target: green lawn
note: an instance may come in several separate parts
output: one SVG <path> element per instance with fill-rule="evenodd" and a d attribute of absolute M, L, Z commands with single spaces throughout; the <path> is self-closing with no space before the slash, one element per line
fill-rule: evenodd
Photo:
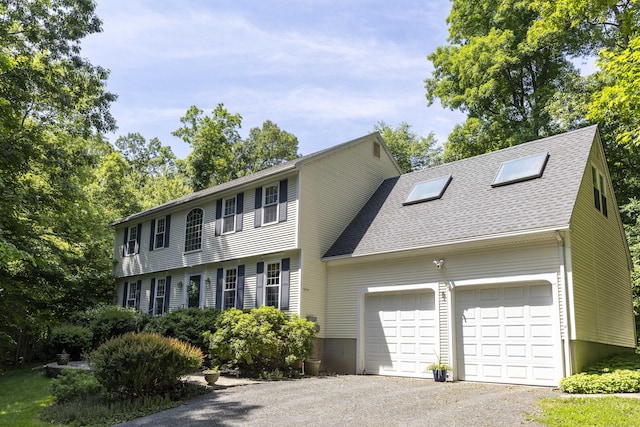
<path fill-rule="evenodd" d="M 620 427 L 640 425 L 640 399 L 628 397 L 591 397 L 587 398 L 562 398 L 542 399 L 538 402 L 538 406 L 541 410 L 541 415 L 535 418 L 536 421 L 550 427 L 564 427 L 579 426 L 606 427 L 615 426 Z"/>
<path fill-rule="evenodd" d="M 0 426 L 40 427 L 53 425 L 39 420 L 38 416 L 42 408 L 53 402 L 53 397 L 50 393 L 50 379 L 44 376 L 39 369 L 24 368 L 10 371 L 0 377 Z"/>

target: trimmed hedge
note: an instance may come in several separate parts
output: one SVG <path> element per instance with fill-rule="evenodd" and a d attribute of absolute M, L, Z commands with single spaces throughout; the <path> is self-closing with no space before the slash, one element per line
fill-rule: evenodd
<path fill-rule="evenodd" d="M 153 396 L 163 394 L 170 391 L 179 385 L 181 376 L 191 373 L 198 369 L 201 365 L 203 358 L 202 352 L 197 348 L 174 338 L 167 338 L 155 333 L 146 333 L 129 333 L 109 340 L 92 353 L 90 359 L 93 372 L 100 383 L 113 395 L 123 397 Z"/>
<path fill-rule="evenodd" d="M 54 328 L 51 333 L 49 343 L 49 351 L 53 354 L 62 353 L 65 351 L 70 355 L 70 359 L 76 361 L 82 359 L 82 354 L 91 350 L 93 334 L 88 327 L 66 324 Z"/>
<path fill-rule="evenodd" d="M 592 394 L 629 393 L 636 393 L 640 392 L 640 355 L 636 354 L 624 354 L 605 359 L 589 367 L 583 372 L 562 379 L 560 383 L 561 390 L 567 393 Z"/>
<path fill-rule="evenodd" d="M 144 329 L 145 332 L 158 333 L 167 337 L 172 337 L 188 343 L 201 349 L 204 353 L 208 353 L 208 345 L 203 336 L 203 332 L 207 331 L 211 332 L 215 331 L 216 321 L 220 311 L 214 308 L 182 308 L 151 319 Z"/>
<path fill-rule="evenodd" d="M 315 335 L 315 323 L 300 318 L 295 314 L 288 318 L 282 311 L 272 307 L 264 306 L 247 312 L 235 309 L 225 310 L 219 315 L 215 333 L 205 332 L 205 337 L 210 347 L 210 355 L 214 364 L 239 369 L 241 374 L 251 376 L 273 377 L 275 372 L 286 372 L 293 363 L 307 358 L 312 354 Z"/>

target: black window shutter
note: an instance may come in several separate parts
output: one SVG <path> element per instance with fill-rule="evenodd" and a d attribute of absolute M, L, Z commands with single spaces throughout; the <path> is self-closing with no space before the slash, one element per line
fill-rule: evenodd
<path fill-rule="evenodd" d="M 236 197 L 236 218 L 235 231 L 238 232 L 242 231 L 243 227 L 243 220 L 244 198 L 244 193 L 238 193 Z"/>
<path fill-rule="evenodd" d="M 287 212 L 288 190 L 288 180 L 280 180 L 279 197 L 279 222 L 283 222 L 287 220 Z"/>
<path fill-rule="evenodd" d="M 263 296 L 264 290 L 263 292 L 264 276 L 264 262 L 257 262 L 256 281 L 256 307 L 260 307 L 263 303 Z"/>
<path fill-rule="evenodd" d="M 280 309 L 285 310 L 289 309 L 290 278 L 290 258 L 285 258 L 281 260 L 281 294 Z"/>
<path fill-rule="evenodd" d="M 141 236 L 142 224 L 143 223 L 139 223 L 137 229 L 137 235 L 135 251 L 134 253 L 139 253 L 140 249 Z"/>
<path fill-rule="evenodd" d="M 218 199 L 216 202 L 215 224 L 215 236 L 219 236 L 221 235 L 222 227 L 222 199 Z"/>
<path fill-rule="evenodd" d="M 171 280 L 171 276 L 167 276 L 165 282 L 165 291 L 164 304 L 164 308 L 163 312 L 166 313 L 169 311 L 170 297 Z"/>
<path fill-rule="evenodd" d="M 151 281 L 150 297 L 149 306 L 149 311 L 148 309 L 149 314 L 154 314 L 155 296 L 156 286 L 156 282 L 155 278 L 152 278 Z"/>
<path fill-rule="evenodd" d="M 155 238 L 155 219 L 153 220 L 151 220 L 150 233 L 150 239 L 149 250 L 152 251 L 154 250 Z"/>
<path fill-rule="evenodd" d="M 140 309 L 140 303 L 141 293 L 142 281 L 140 280 L 138 280 L 136 286 L 136 292 L 135 309 L 138 310 Z"/>
<path fill-rule="evenodd" d="M 217 270 L 216 283 L 216 308 L 220 310 L 223 308 L 223 303 L 222 305 L 223 297 L 223 268 L 218 268 Z"/>
<path fill-rule="evenodd" d="M 255 193 L 254 214 L 254 227 L 260 227 L 262 224 L 262 187 L 256 189 Z"/>
<path fill-rule="evenodd" d="M 236 304 L 235 308 L 240 309 L 244 309 L 244 292 L 245 270 L 245 266 L 240 264 L 237 268 L 237 277 L 236 300 Z"/>
<path fill-rule="evenodd" d="M 127 306 L 128 290 L 128 282 L 125 282 L 123 288 L 123 295 L 122 306 L 125 307 Z"/>
<path fill-rule="evenodd" d="M 165 219 L 165 227 L 164 242 L 164 246 L 165 248 L 169 246 L 170 225 L 170 223 L 171 215 L 167 215 Z"/>
<path fill-rule="evenodd" d="M 124 230 L 124 239 L 123 252 L 122 250 L 123 256 L 129 255 L 128 254 L 128 235 L 129 227 L 126 227 Z"/>

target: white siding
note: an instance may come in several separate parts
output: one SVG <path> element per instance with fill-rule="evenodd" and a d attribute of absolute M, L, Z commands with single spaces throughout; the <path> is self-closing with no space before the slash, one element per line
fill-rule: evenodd
<path fill-rule="evenodd" d="M 435 253 L 431 255 L 385 259 L 381 256 L 355 263 L 351 262 L 330 262 L 328 269 L 328 296 L 326 337 L 331 338 L 357 338 L 358 290 L 364 287 L 440 283 L 440 311 L 439 315 L 440 331 L 440 347 L 443 359 L 449 361 L 450 349 L 447 326 L 449 315 L 443 294 L 450 282 L 455 286 L 455 281 L 474 279 L 489 279 L 528 274 L 548 274 L 557 275 L 559 261 L 556 241 L 551 239 L 546 242 L 516 246 L 491 248 L 464 252 Z M 436 259 L 445 259 L 444 268 L 438 270 L 432 262 Z"/>
<path fill-rule="evenodd" d="M 124 235 L 124 227 L 117 228 L 115 235 L 115 257 L 114 276 L 119 277 L 129 277 L 144 273 L 219 262 L 294 249 L 296 245 L 296 224 L 298 217 L 297 175 L 290 175 L 288 179 L 287 221 L 254 228 L 255 187 L 244 189 L 243 231 L 215 236 L 216 200 L 222 196 L 200 200 L 198 204 L 193 204 L 171 212 L 164 212 L 156 217 L 146 218 L 142 223 L 140 254 L 122 257 L 122 246 Z M 204 214 L 202 250 L 184 254 L 185 227 L 186 214 L 195 207 L 203 208 Z M 170 247 L 149 251 L 149 244 L 151 229 L 151 220 L 161 217 L 169 213 L 171 214 Z M 225 197 L 232 196 L 236 192 L 229 192 Z M 274 179 L 272 183 L 277 183 L 279 179 Z"/>
<path fill-rule="evenodd" d="M 304 165 L 300 174 L 300 222 L 299 227 L 300 243 L 303 253 L 302 277 L 304 298 L 300 314 L 303 318 L 308 315 L 316 317 L 321 327 L 319 337 L 325 337 L 326 313 L 326 272 L 322 257 L 375 191 L 384 179 L 400 175 L 393 162 L 382 148 L 379 159 L 373 155 L 375 137 L 369 137 L 358 143 L 310 163 Z"/>
<path fill-rule="evenodd" d="M 627 259 L 626 245 L 610 180 L 606 176 L 608 191 L 608 219 L 595 208 L 592 182 L 591 163 L 587 163 L 571 222 L 571 248 L 574 304 L 575 310 L 573 321 L 576 335 L 574 339 L 621 346 L 635 347 L 635 340 L 630 275 Z M 590 161 L 602 172 L 606 173 L 606 166 L 598 145 L 594 144 L 591 151 Z"/>

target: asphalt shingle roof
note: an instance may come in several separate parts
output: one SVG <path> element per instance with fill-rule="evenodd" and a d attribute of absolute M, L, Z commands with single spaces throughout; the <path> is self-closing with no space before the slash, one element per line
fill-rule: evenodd
<path fill-rule="evenodd" d="M 357 256 L 425 247 L 504 234 L 555 227 L 566 227 L 569 223 L 581 181 L 586 168 L 590 150 L 597 133 L 597 126 L 582 129 L 404 175 L 384 181 L 368 202 L 327 252 L 324 257 Z M 498 187 L 490 186 L 502 162 L 537 154 L 548 151 L 549 157 L 542 177 Z M 441 199 L 408 205 L 402 205 L 415 183 L 449 175 L 453 178 Z"/>

